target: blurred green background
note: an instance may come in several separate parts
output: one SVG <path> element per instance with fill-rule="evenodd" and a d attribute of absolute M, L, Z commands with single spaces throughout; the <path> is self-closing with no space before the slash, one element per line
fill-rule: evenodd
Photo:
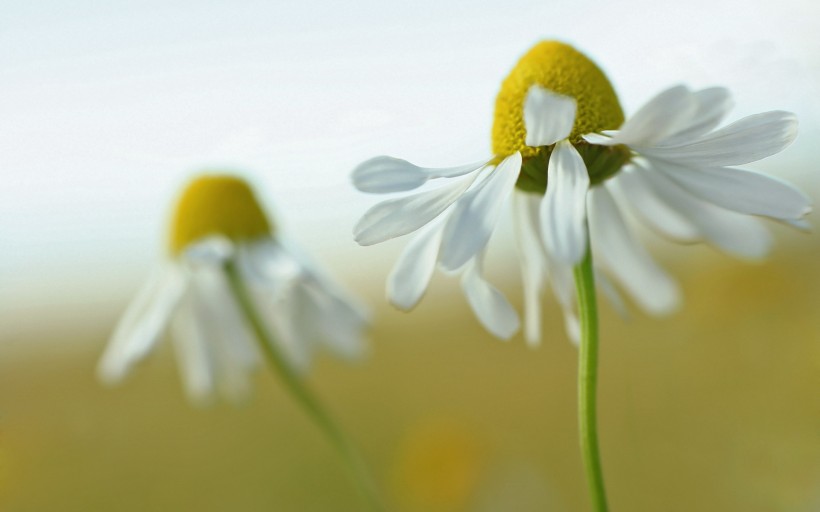
<path fill-rule="evenodd" d="M 600 429 L 604 465 L 613 511 L 812 511 L 820 508 L 820 301 L 817 239 L 778 230 L 782 242 L 771 259 L 761 264 L 739 263 L 705 249 L 686 249 L 687 259 L 671 257 L 665 262 L 682 282 L 687 302 L 681 312 L 667 319 L 622 318 L 603 305 L 600 392 Z M 330 447 L 269 373 L 259 374 L 255 396 L 247 406 L 196 410 L 185 402 L 169 347 L 164 347 L 119 388 L 105 390 L 95 381 L 93 369 L 116 317 L 114 307 L 97 322 L 68 333 L 56 327 L 33 351 L 25 348 L 35 340 L 15 339 L 0 348 L 0 506 L 7 511 L 168 510 L 354 511 L 363 508 Z M 576 419 L 576 350 L 565 338 L 557 306 L 550 298 L 545 305 L 545 339 L 539 349 L 528 349 L 520 336 L 505 344 L 479 329 L 453 281 L 439 276 L 427 297 L 413 314 L 402 314 L 376 302 L 381 292 L 377 277 L 361 286 L 377 304 L 372 356 L 356 366 L 321 357 L 309 381 L 362 449 L 394 511 L 583 511 L 588 506 L 577 444 Z M 510 280 L 501 286 L 514 298 L 520 292 Z"/>

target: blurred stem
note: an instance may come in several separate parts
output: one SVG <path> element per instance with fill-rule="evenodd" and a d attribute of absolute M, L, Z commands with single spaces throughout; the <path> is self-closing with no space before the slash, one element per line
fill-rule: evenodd
<path fill-rule="evenodd" d="M 286 360 L 258 313 L 234 261 L 230 259 L 225 265 L 225 270 L 232 291 L 244 316 L 250 325 L 261 349 L 270 365 L 293 397 L 325 435 L 341 457 L 352 479 L 356 484 L 360 493 L 374 511 L 381 511 L 385 510 L 373 481 L 362 458 L 352 443 L 334 421 L 318 400 Z"/>
<path fill-rule="evenodd" d="M 598 325 L 597 308 L 591 248 L 587 239 L 588 249 L 582 262 L 575 267 L 574 271 L 581 325 L 581 335 L 579 355 L 579 424 L 581 452 L 594 512 L 604 512 L 608 510 L 606 499 L 603 476 L 600 458 L 597 431 L 597 374 L 598 352 Z"/>

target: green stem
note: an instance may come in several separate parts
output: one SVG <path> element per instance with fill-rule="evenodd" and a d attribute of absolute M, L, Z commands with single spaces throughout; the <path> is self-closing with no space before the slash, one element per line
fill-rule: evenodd
<path fill-rule="evenodd" d="M 591 249 L 588 249 L 583 261 L 574 270 L 581 324 L 581 337 L 579 355 L 579 423 L 581 451 L 593 507 L 596 512 L 604 512 L 608 510 L 606 499 L 599 449 L 597 430 L 597 395 L 598 327 L 597 308 Z"/>
<path fill-rule="evenodd" d="M 382 504 L 377 490 L 362 458 L 352 443 L 345 435 L 321 404 L 286 360 L 258 313 L 234 261 L 229 260 L 224 267 L 232 291 L 268 362 L 278 375 L 289 392 L 326 436 L 341 457 L 352 479 L 356 483 L 360 493 L 374 511 L 385 510 Z"/>

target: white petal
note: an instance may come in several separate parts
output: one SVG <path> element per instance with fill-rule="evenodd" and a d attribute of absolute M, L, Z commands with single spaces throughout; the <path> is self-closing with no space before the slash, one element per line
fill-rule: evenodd
<path fill-rule="evenodd" d="M 450 168 L 422 168 L 404 160 L 386 156 L 379 156 L 366 161 L 354 169 L 351 176 L 354 186 L 361 191 L 371 193 L 387 193 L 411 190 L 419 187 L 431 179 L 440 178 L 455 177 L 470 173 L 485 166 L 486 162 L 476 163 Z"/>
<path fill-rule="evenodd" d="M 656 163 L 653 168 L 662 172 L 682 187 L 700 198 L 723 208 L 746 214 L 767 216 L 779 219 L 799 219 L 811 211 L 810 199 L 789 184 L 775 178 L 749 171 L 731 168 L 692 168 Z"/>
<path fill-rule="evenodd" d="M 411 241 L 404 250 L 392 270 L 387 281 L 387 297 L 390 303 L 399 309 L 407 311 L 413 308 L 421 298 L 426 290 L 435 268 L 443 230 L 443 224 L 438 223 L 428 227 Z"/>
<path fill-rule="evenodd" d="M 573 343 L 577 345 L 580 341 L 580 337 L 581 331 L 577 311 L 576 291 L 572 266 L 555 260 L 546 254 L 547 265 L 549 270 L 551 286 L 554 294 L 558 300 L 561 307 L 564 318 L 565 331 L 567 335 Z"/>
<path fill-rule="evenodd" d="M 651 100 L 626 121 L 613 138 L 605 142 L 610 145 L 615 144 L 622 144 L 644 147 L 651 146 L 684 128 L 697 110 L 698 104 L 692 92 L 684 86 L 676 86 L 662 92 Z"/>
<path fill-rule="evenodd" d="M 582 138 L 591 144 L 602 145 L 608 146 L 609 145 L 614 145 L 620 142 L 613 141 L 613 136 L 597 133 L 590 133 L 582 136 Z"/>
<path fill-rule="evenodd" d="M 573 98 L 555 93 L 539 86 L 532 86 L 528 91 L 524 105 L 523 114 L 526 131 L 525 145 L 532 147 L 548 146 L 568 137 L 572 130 L 574 124 L 576 112 L 576 102 Z"/>
<path fill-rule="evenodd" d="M 635 171 L 650 184 L 661 199 L 680 214 L 688 219 L 698 230 L 703 238 L 730 254 L 744 258 L 757 259 L 765 256 L 771 245 L 771 237 L 758 219 L 721 208 L 697 198 L 660 172 L 636 167 Z"/>
<path fill-rule="evenodd" d="M 694 97 L 697 107 L 691 119 L 688 120 L 685 127 L 662 141 L 662 145 L 666 146 L 679 144 L 690 141 L 710 131 L 719 125 L 733 105 L 729 91 L 721 87 L 714 87 L 701 90 L 694 93 Z"/>
<path fill-rule="evenodd" d="M 224 271 L 220 268 L 199 269 L 194 280 L 195 292 L 193 299 L 198 307 L 201 336 L 210 348 L 213 369 L 216 376 L 217 386 L 224 396 L 235 403 L 243 401 L 249 396 L 252 388 L 250 376 L 259 362 L 259 355 L 255 338 L 232 292 Z"/>
<path fill-rule="evenodd" d="M 599 271 L 595 271 L 595 281 L 598 287 L 608 299 L 617 313 L 623 318 L 629 318 L 629 312 L 623 299 L 617 289 L 604 272 Z"/>
<path fill-rule="evenodd" d="M 177 357 L 178 365 L 182 374 L 183 384 L 190 400 L 196 405 L 208 405 L 212 400 L 215 389 L 215 378 L 212 358 L 202 325 L 204 315 L 189 293 L 188 298 L 180 304 L 179 311 L 174 317 L 172 339 Z"/>
<path fill-rule="evenodd" d="M 182 254 L 182 258 L 185 263 L 189 265 L 198 266 L 217 267 L 222 265 L 233 255 L 235 248 L 233 242 L 229 239 L 220 235 L 216 235 L 206 237 L 187 247 Z"/>
<path fill-rule="evenodd" d="M 315 342 L 318 338 L 319 326 L 311 314 L 310 301 L 302 287 L 297 285 L 297 281 L 285 283 L 280 283 L 270 289 L 270 294 L 265 288 L 259 287 L 254 288 L 254 301 L 263 317 L 265 326 L 272 335 L 275 350 L 281 351 L 290 366 L 297 372 L 304 373 L 309 369 Z"/>
<path fill-rule="evenodd" d="M 812 226 L 807 219 L 777 219 L 782 222 L 794 228 L 807 233 L 812 231 Z"/>
<path fill-rule="evenodd" d="M 97 368 L 98 377 L 105 383 L 112 384 L 120 381 L 128 372 L 132 366 L 147 356 L 163 334 L 182 297 L 187 285 L 186 275 L 175 264 L 169 264 L 154 274 L 129 306 L 117 326 Z"/>
<path fill-rule="evenodd" d="M 537 194 L 515 191 L 513 197 L 516 241 L 521 265 L 521 272 L 524 297 L 525 329 L 525 337 L 529 345 L 534 346 L 539 345 L 541 338 L 541 304 L 540 300 L 546 278 L 546 267 L 545 260 L 538 222 L 538 211 L 541 197 Z"/>
<path fill-rule="evenodd" d="M 434 190 L 417 193 L 406 197 L 388 200 L 377 204 L 368 210 L 354 228 L 355 241 L 364 246 L 371 245 L 415 231 L 439 215 L 462 195 L 471 185 L 479 173 L 475 173 L 454 180 Z"/>
<path fill-rule="evenodd" d="M 624 169 L 606 184 L 618 198 L 622 198 L 640 217 L 640 219 L 662 234 L 680 242 L 692 242 L 700 239 L 700 232 L 689 220 L 676 210 L 672 208 L 657 195 L 650 183 L 643 179 L 641 175 L 635 172 L 630 166 Z"/>
<path fill-rule="evenodd" d="M 691 166 L 718 167 L 740 165 L 756 161 L 780 152 L 796 138 L 798 125 L 796 116 L 790 112 L 774 111 L 750 116 L 688 143 L 667 147 L 640 148 L 639 152 L 646 156 Z"/>
<path fill-rule="evenodd" d="M 590 190 L 590 227 L 595 245 L 595 256 L 599 262 L 637 302 L 645 310 L 654 314 L 668 313 L 677 307 L 680 301 L 680 294 L 676 283 L 659 267 L 655 263 L 643 247 L 631 234 L 621 216 L 620 212 L 606 187 L 598 186 Z"/>
<path fill-rule="evenodd" d="M 540 214 L 542 231 L 545 247 L 558 261 L 572 265 L 578 263 L 584 256 L 586 249 L 586 195 L 589 188 L 589 178 L 586 167 L 580 155 L 566 139 L 555 146 L 548 165 L 547 190 L 541 204 Z"/>
<path fill-rule="evenodd" d="M 271 239 L 268 244 L 285 254 L 286 259 L 290 260 L 290 264 L 300 269 L 298 275 L 307 274 L 323 290 L 347 304 L 355 313 L 361 322 L 369 324 L 372 316 L 369 307 L 343 286 L 321 266 L 293 240 L 285 234 L 278 234 L 275 240 Z"/>
<path fill-rule="evenodd" d="M 359 359 L 367 353 L 366 332 L 370 324 L 364 321 L 351 304 L 321 288 L 314 282 L 308 284 L 308 291 L 314 302 L 315 306 L 316 316 L 319 322 L 321 340 L 323 344 L 337 355 L 349 359 Z"/>
<path fill-rule="evenodd" d="M 462 289 L 474 313 L 482 325 L 493 335 L 504 340 L 511 338 L 520 327 L 520 323 L 517 313 L 500 291 L 484 279 L 482 275 L 482 263 L 483 255 L 479 254 L 466 267 L 461 280 Z"/>
<path fill-rule="evenodd" d="M 520 171 L 522 158 L 519 152 L 507 157 L 480 183 L 458 200 L 444 228 L 438 262 L 445 271 L 453 271 L 461 267 L 478 253 L 488 242 L 503 207 L 514 187 Z"/>

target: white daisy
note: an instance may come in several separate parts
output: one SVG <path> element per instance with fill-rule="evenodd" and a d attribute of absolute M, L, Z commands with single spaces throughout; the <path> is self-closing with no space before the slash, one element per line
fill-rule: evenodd
<path fill-rule="evenodd" d="M 624 221 L 619 204 L 625 203 L 662 232 L 682 241 L 705 240 L 737 256 L 761 257 L 769 247 L 768 234 L 753 215 L 770 217 L 801 227 L 810 208 L 809 200 L 791 185 L 767 176 L 730 167 L 755 161 L 779 152 L 791 143 L 798 130 L 794 114 L 771 112 L 749 117 L 713 132 L 730 108 L 728 91 L 716 88 L 693 92 L 679 85 L 659 95 L 626 121 L 613 88 L 599 68 L 576 49 L 559 42 L 541 42 L 525 55 L 505 80 L 497 98 L 493 134 L 493 157 L 482 163 L 450 168 L 423 168 L 392 157 L 377 157 L 361 164 L 352 173 L 353 184 L 361 191 L 380 194 L 411 191 L 429 182 L 442 183 L 436 188 L 381 202 L 366 212 L 353 231 L 359 244 L 370 245 L 419 231 L 403 252 L 387 282 L 388 301 L 407 311 L 420 301 L 436 266 L 447 272 L 461 272 L 462 289 L 479 320 L 495 337 L 510 338 L 519 328 L 518 315 L 503 295 L 482 277 L 482 258 L 505 202 L 514 195 L 516 228 L 525 297 L 526 339 L 533 344 L 540 340 L 540 296 L 548 280 L 563 309 L 569 336 L 577 341 L 579 331 L 572 269 L 587 254 L 589 238 L 595 249 L 596 282 L 619 309 L 624 307 L 610 278 L 645 311 L 657 314 L 669 312 L 679 304 L 679 288 L 639 244 Z"/>
<path fill-rule="evenodd" d="M 259 346 L 230 289 L 226 265 L 235 265 L 267 327 L 274 335 L 277 348 L 294 370 L 306 370 L 315 349 L 323 346 L 344 357 L 357 357 L 364 351 L 364 332 L 369 324 L 365 308 L 313 264 L 291 241 L 274 231 L 249 186 L 236 177 L 208 175 L 197 178 L 187 187 L 178 204 L 172 226 L 170 256 L 148 281 L 122 317 L 99 363 L 98 374 L 104 382 L 112 384 L 121 381 L 135 365 L 149 354 L 169 328 L 187 393 L 195 403 L 207 403 L 218 393 L 233 401 L 244 399 L 251 389 L 251 373 L 260 361 Z"/>

